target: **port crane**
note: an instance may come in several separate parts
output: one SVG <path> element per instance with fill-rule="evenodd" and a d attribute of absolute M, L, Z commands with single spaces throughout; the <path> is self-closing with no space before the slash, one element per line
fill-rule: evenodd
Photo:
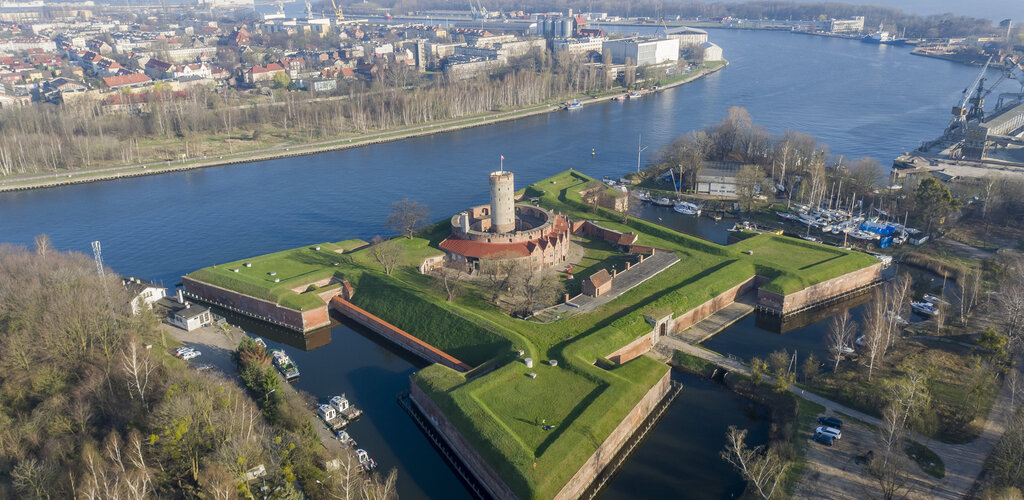
<path fill-rule="evenodd" d="M 345 20 L 343 12 L 341 7 L 339 7 L 335 0 L 331 0 L 331 1 L 337 21 L 343 21 Z"/>

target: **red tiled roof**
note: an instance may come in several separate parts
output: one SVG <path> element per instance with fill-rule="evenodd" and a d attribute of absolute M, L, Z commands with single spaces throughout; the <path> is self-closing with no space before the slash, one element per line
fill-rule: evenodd
<path fill-rule="evenodd" d="M 517 243 L 493 243 L 447 238 L 439 244 L 440 248 L 464 256 L 478 258 L 503 257 L 507 256 L 512 257 L 525 257 L 530 255 L 531 251 L 527 242 Z"/>
<path fill-rule="evenodd" d="M 600 287 L 612 280 L 611 276 L 606 269 L 602 269 L 586 279 L 591 282 L 594 286 L 596 288 Z"/>
<path fill-rule="evenodd" d="M 252 67 L 249 71 L 250 74 L 259 74 L 263 73 L 270 72 L 284 71 L 284 69 L 280 64 L 272 63 L 265 66 L 256 66 Z"/>
<path fill-rule="evenodd" d="M 620 235 L 616 243 L 618 245 L 624 246 L 628 246 L 633 244 L 638 240 L 638 235 L 634 233 L 630 232 L 628 233 L 624 233 Z"/>
<path fill-rule="evenodd" d="M 110 88 L 143 83 L 151 81 L 149 77 L 141 73 L 132 73 L 132 74 L 113 76 L 103 78 L 103 82 Z"/>

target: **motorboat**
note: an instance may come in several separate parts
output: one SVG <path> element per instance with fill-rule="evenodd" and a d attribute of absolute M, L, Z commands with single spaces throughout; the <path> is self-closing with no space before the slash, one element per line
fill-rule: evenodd
<path fill-rule="evenodd" d="M 938 313 L 938 308 L 934 304 L 927 302 L 911 302 L 911 307 L 913 311 L 923 315 L 930 316 L 934 315 Z"/>
<path fill-rule="evenodd" d="M 693 203 L 682 201 L 674 203 L 674 211 L 687 215 L 701 215 L 701 208 Z"/>

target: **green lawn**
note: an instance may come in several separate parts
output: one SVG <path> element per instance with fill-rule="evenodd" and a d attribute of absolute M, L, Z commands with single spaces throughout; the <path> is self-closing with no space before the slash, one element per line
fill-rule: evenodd
<path fill-rule="evenodd" d="M 568 214 L 574 220 L 589 219 L 608 229 L 637 232 L 639 244 L 674 252 L 682 261 L 597 309 L 550 323 L 516 320 L 487 302 L 471 283 L 467 292 L 447 303 L 432 284 L 432 277 L 419 274 L 414 268 L 424 257 L 437 254 L 436 244 L 450 232 L 449 222 L 443 220 L 412 239 L 397 238 L 404 251 L 402 265 L 390 276 L 385 276 L 369 248 L 338 254 L 332 245 L 322 244 L 319 252 L 308 247 L 258 258 L 242 277 L 228 269 L 244 261 L 196 271 L 224 286 L 257 290 L 266 294 L 280 294 L 285 285 L 297 286 L 312 277 L 337 275 L 350 280 L 356 287 L 354 303 L 477 368 L 466 375 L 436 364 L 414 373 L 412 381 L 425 391 L 520 498 L 549 498 L 554 496 L 639 401 L 669 369 L 667 365 L 645 356 L 616 367 L 603 358 L 652 329 L 645 316 L 679 315 L 758 274 L 766 276 L 774 289 L 790 292 L 876 262 L 872 257 L 773 235 L 761 235 L 727 248 L 634 217 L 623 223 L 620 214 L 601 209 L 594 211 L 582 201 L 579 191 L 593 179 L 570 170 L 523 188 L 527 196 L 539 196 L 543 207 Z M 575 269 L 578 279 L 623 259 L 606 242 L 580 238 L 586 251 L 583 263 Z M 527 370 L 514 349 L 521 349 L 536 362 L 533 370 Z M 271 287 L 265 275 L 273 267 L 282 281 Z M 534 423 L 539 418 L 556 427 L 546 431 Z M 558 361 L 557 368 L 542 364 L 551 358 Z M 538 373 L 535 380 L 525 376 L 531 371 Z M 754 256 L 742 253 L 752 248 Z"/>
<path fill-rule="evenodd" d="M 316 281 L 340 275 L 340 266 L 345 259 L 343 253 L 367 244 L 363 240 L 354 239 L 333 243 L 322 243 L 240 260 L 197 270 L 187 275 L 191 278 L 259 298 L 272 301 L 286 307 L 302 310 L 323 306 L 324 302 L 314 293 L 307 293 L 305 286 Z M 292 290 L 301 287 L 298 292 Z"/>

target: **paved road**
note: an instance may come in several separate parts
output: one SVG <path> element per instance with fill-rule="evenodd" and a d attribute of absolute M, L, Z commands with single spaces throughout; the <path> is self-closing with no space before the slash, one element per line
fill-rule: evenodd
<path fill-rule="evenodd" d="M 1011 416 L 1011 390 L 1008 384 L 1004 384 L 989 414 L 982 432 L 976 439 L 964 444 L 944 443 L 912 432 L 908 437 L 927 446 L 941 458 L 945 466 L 946 474 L 942 480 L 938 480 L 930 493 L 931 497 L 953 500 L 965 498 L 982 470 L 983 464 L 1004 432 Z M 660 338 L 657 348 L 660 359 L 665 359 L 667 351 L 678 350 L 701 358 L 735 372 L 750 375 L 750 369 L 740 362 L 697 347 L 672 336 Z M 795 395 L 823 406 L 827 412 L 840 413 L 874 426 L 880 426 L 882 422 L 878 418 L 850 408 L 791 384 L 787 389 Z"/>
<path fill-rule="evenodd" d="M 554 309 L 560 312 L 571 311 L 575 309 L 582 311 L 590 311 L 612 300 L 677 263 L 681 260 L 675 253 L 662 251 L 655 252 L 652 256 L 645 258 L 643 262 L 633 265 L 627 270 L 618 273 L 612 280 L 612 286 L 608 292 L 597 297 L 593 297 L 582 294 L 572 298 L 568 304 L 562 304 Z"/>

